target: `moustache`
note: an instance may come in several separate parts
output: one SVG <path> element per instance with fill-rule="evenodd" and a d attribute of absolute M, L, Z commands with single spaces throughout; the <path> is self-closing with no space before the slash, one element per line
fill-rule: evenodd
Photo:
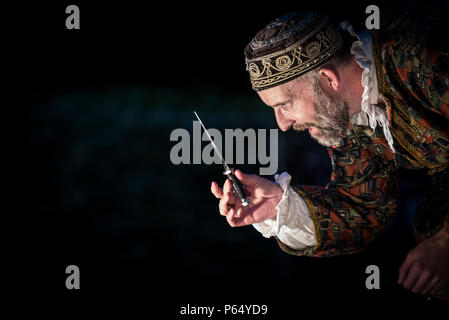
<path fill-rule="evenodd" d="M 293 129 L 296 131 L 304 131 L 308 129 L 310 127 L 314 127 L 318 129 L 322 129 L 314 123 L 307 123 L 299 124 L 295 123 L 293 126 Z"/>

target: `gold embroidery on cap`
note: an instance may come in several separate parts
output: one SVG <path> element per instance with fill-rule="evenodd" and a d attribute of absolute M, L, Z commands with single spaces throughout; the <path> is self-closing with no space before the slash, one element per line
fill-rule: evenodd
<path fill-rule="evenodd" d="M 280 51 L 260 57 L 252 59 L 246 59 L 246 68 L 249 72 L 252 85 L 254 89 L 260 90 L 266 87 L 271 87 L 279 83 L 288 81 L 290 79 L 305 73 L 321 64 L 330 58 L 342 45 L 341 39 L 328 21 L 324 21 L 307 35 L 292 45 Z"/>

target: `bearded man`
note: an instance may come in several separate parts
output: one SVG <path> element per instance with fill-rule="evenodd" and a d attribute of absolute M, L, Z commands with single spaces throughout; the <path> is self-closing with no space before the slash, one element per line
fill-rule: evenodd
<path fill-rule="evenodd" d="M 253 225 L 265 237 L 275 237 L 280 247 L 289 254 L 322 257 L 354 253 L 369 248 L 385 228 L 397 207 L 397 169 L 424 170 L 434 178 L 433 188 L 418 208 L 415 216 L 414 229 L 418 244 L 408 254 L 399 271 L 398 283 L 416 293 L 447 297 L 447 281 L 449 276 L 449 72 L 448 39 L 436 35 L 434 30 L 449 30 L 447 22 L 433 14 L 423 19 L 412 15 L 406 15 L 379 29 L 356 34 L 347 21 L 334 28 L 327 17 L 314 12 L 296 12 L 278 18 L 259 31 L 244 50 L 252 87 L 264 103 L 273 109 L 280 130 L 308 130 L 313 138 L 328 148 L 333 168 L 330 181 L 325 187 L 300 185 L 290 186 L 291 177 L 286 172 L 275 176 L 275 182 L 237 170 L 235 174 L 245 186 L 251 205 L 242 207 L 227 179 L 222 189 L 213 181 L 210 189 L 219 200 L 219 210 L 231 226 Z"/>

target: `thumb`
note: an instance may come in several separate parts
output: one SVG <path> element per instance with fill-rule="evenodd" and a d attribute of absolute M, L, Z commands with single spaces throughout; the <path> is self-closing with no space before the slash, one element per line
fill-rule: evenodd
<path fill-rule="evenodd" d="M 254 186 L 260 181 L 260 177 L 254 174 L 246 174 L 244 173 L 240 170 L 236 170 L 234 173 L 237 178 L 239 179 L 241 183 L 250 186 Z"/>

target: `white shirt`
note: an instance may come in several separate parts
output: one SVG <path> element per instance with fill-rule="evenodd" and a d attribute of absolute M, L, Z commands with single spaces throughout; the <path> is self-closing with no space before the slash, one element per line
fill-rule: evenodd
<path fill-rule="evenodd" d="M 253 224 L 254 228 L 260 232 L 266 238 L 277 236 L 280 241 L 295 250 L 299 250 L 309 247 L 313 247 L 317 245 L 314 229 L 313 221 L 303 198 L 290 186 L 291 176 L 286 172 L 275 176 L 275 181 L 284 191 L 282 198 L 276 207 L 277 213 L 275 220 L 269 219 L 262 222 Z M 374 130 L 378 124 L 383 127 L 384 134 L 393 152 L 395 151 L 393 147 L 393 139 L 389 130 L 389 123 L 384 109 L 378 107 L 379 95 L 377 84 L 377 80 L 372 49 L 372 36 L 368 30 L 357 35 L 353 30 L 352 26 L 346 21 L 340 24 L 340 26 L 358 39 L 351 45 L 351 53 L 354 54 L 355 60 L 363 69 L 361 81 L 364 88 L 361 105 L 362 111 L 354 115 L 351 120 L 356 124 L 363 125 L 369 125 Z"/>

